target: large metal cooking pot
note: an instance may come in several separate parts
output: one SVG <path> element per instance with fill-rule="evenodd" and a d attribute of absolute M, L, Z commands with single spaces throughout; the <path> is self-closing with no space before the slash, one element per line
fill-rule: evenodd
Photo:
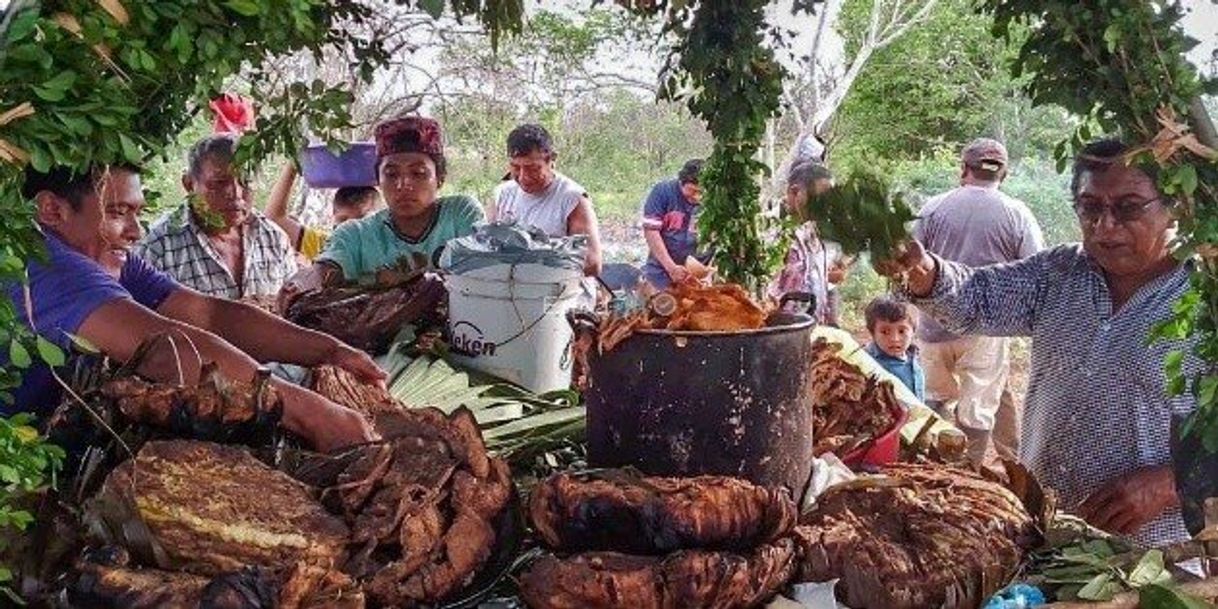
<path fill-rule="evenodd" d="M 775 313 L 763 329 L 735 332 L 640 330 L 603 355 L 595 345 L 589 350 L 586 392 L 589 464 L 598 467 L 634 466 L 651 475 L 719 474 L 741 477 L 760 484 L 786 486 L 797 500 L 802 497 L 810 476 L 813 454 L 813 410 L 808 386 L 813 318 L 803 314 Z M 586 313 L 575 313 L 569 317 L 578 332 L 596 332 Z"/>

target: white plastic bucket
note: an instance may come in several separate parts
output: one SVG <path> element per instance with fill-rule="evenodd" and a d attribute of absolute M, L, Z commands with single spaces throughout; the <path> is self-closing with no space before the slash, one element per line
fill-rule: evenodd
<path fill-rule="evenodd" d="M 568 388 L 571 382 L 573 332 L 566 318 L 567 311 L 578 306 L 589 306 L 592 292 L 586 289 L 582 272 L 533 264 L 501 264 L 477 269 L 461 274 L 446 275 L 444 280 L 448 291 L 450 344 L 453 359 L 460 364 L 504 379 L 538 393 Z"/>

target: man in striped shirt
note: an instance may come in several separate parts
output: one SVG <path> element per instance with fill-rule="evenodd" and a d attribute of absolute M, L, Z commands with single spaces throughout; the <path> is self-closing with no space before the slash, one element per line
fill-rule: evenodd
<path fill-rule="evenodd" d="M 1188 289 L 1192 263 L 1175 260 L 1171 246 L 1175 231 L 1171 200 L 1157 189 L 1154 175 L 1127 163 L 1127 147 L 1115 140 L 1103 140 L 1087 145 L 1075 161 L 1071 188 L 1084 242 L 1054 248 L 1013 263 L 973 268 L 929 254 L 917 240 L 907 243 L 898 259 L 877 264 L 887 275 L 904 278 L 906 296 L 950 330 L 962 335 L 1031 336 L 1031 376 L 1019 457 L 1045 484 L 1059 492 L 1062 508 L 1077 513 L 1098 528 L 1125 535 L 1142 544 L 1161 545 L 1188 539 L 1176 493 L 1169 448 L 1172 413 L 1189 413 L 1196 405 L 1193 396 L 1168 397 L 1163 362 L 1169 352 L 1184 350 L 1184 373 L 1198 373 L 1203 363 L 1190 353 L 1188 341 L 1148 341 L 1153 326 L 1170 315 L 1173 303 Z"/>

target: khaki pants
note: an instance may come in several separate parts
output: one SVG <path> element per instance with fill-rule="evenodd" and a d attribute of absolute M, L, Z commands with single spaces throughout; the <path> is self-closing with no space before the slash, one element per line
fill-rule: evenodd
<path fill-rule="evenodd" d="M 969 438 L 969 456 L 975 463 L 993 465 L 999 459 L 1017 459 L 1022 411 L 1007 388 L 1009 365 L 1009 339 L 990 337 L 965 337 L 956 340 L 939 343 L 922 343 L 921 348 L 922 363 L 925 370 L 928 402 L 937 403 L 942 415 L 957 425 Z"/>

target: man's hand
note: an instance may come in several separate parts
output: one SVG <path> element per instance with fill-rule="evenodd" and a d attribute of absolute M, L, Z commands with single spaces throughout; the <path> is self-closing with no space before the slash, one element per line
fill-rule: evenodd
<path fill-rule="evenodd" d="M 313 264 L 300 270 L 287 280 L 282 287 L 276 299 L 276 307 L 280 315 L 285 315 L 288 309 L 296 298 L 306 292 L 324 287 L 328 279 L 328 265 Z"/>
<path fill-rule="evenodd" d="M 903 281 L 906 289 L 912 295 L 918 297 L 929 296 L 933 289 L 937 276 L 937 265 L 934 259 L 917 240 L 910 240 L 896 247 L 892 257 L 873 260 L 873 265 L 877 272 L 886 277 Z"/>
<path fill-rule="evenodd" d="M 387 373 L 379 367 L 367 353 L 353 348 L 343 343 L 336 341 L 336 345 L 326 358 L 326 362 L 351 373 L 363 381 L 375 384 L 384 389 L 387 377 Z"/>
<path fill-rule="evenodd" d="M 282 392 L 284 400 L 284 426 L 305 439 L 319 452 L 331 452 L 344 447 L 376 440 L 378 436 L 372 426 L 360 413 L 335 403 L 314 392 L 297 387 L 293 387 Z"/>
<path fill-rule="evenodd" d="M 684 283 L 690 279 L 690 273 L 684 266 L 675 264 L 665 270 L 674 285 Z"/>
<path fill-rule="evenodd" d="M 1179 502 L 1176 492 L 1174 475 L 1169 465 L 1141 469 L 1109 482 L 1098 489 L 1079 506 L 1079 515 L 1093 526 L 1105 531 L 1121 534 L 1132 534 L 1168 509 L 1176 506 Z"/>

